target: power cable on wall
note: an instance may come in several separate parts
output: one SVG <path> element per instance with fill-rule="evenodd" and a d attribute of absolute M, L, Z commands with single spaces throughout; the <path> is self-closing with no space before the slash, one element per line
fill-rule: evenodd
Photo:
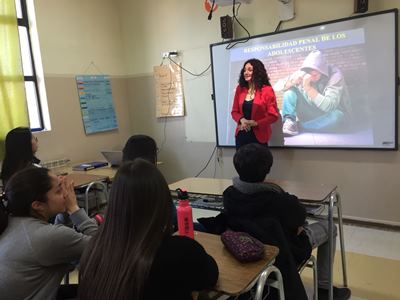
<path fill-rule="evenodd" d="M 169 60 L 176 65 L 181 69 L 191 75 L 197 77 L 199 77 L 203 75 L 211 68 L 211 64 L 209 64 L 207 68 L 203 71 L 197 74 L 190 71 L 182 66 L 170 57 L 168 57 Z"/>
<path fill-rule="evenodd" d="M 198 77 L 202 76 L 211 68 L 211 64 L 203 71 L 197 74 L 190 71 L 179 64 L 174 60 L 170 57 L 168 57 L 169 60 L 183 70 L 189 74 L 193 76 Z M 207 168 L 210 163 L 213 156 L 217 148 L 217 146 L 215 146 L 206 164 L 206 165 L 194 176 L 197 177 Z M 215 162 L 214 171 L 214 176 L 215 178 L 216 170 L 216 164 Z"/>
<path fill-rule="evenodd" d="M 177 62 L 170 57 L 168 56 L 169 61 L 176 65 L 177 66 L 182 70 L 188 73 L 193 76 L 198 77 L 202 76 L 211 68 L 211 64 L 203 71 L 197 74 L 193 72 L 190 71 L 182 66 Z M 167 142 L 167 124 L 168 116 L 165 116 L 164 119 L 163 135 L 163 139 L 161 143 L 159 148 L 159 152 L 161 152 Z M 170 101 L 169 96 L 170 98 L 170 92 L 172 88 L 172 73 L 170 69 L 170 81 L 168 93 L 168 112 L 170 108 Z M 160 64 L 160 66 L 162 66 L 166 58 L 163 58 Z"/>
<path fill-rule="evenodd" d="M 229 43 L 226 47 L 227 50 L 231 49 L 238 44 L 243 43 L 245 43 L 250 39 L 251 35 L 250 33 L 243 24 L 239 21 L 237 17 L 239 13 L 239 10 L 241 5 L 240 1 L 236 10 L 236 0 L 233 0 L 232 10 L 233 16 L 233 20 L 235 21 L 244 29 L 248 36 L 247 37 L 245 40 L 238 41 L 232 44 L 233 43 Z"/>
<path fill-rule="evenodd" d="M 216 145 L 213 149 L 213 150 L 206 164 L 195 176 L 196 177 L 198 177 L 208 166 L 211 160 L 214 155 L 215 152 L 217 148 L 217 147 Z"/>

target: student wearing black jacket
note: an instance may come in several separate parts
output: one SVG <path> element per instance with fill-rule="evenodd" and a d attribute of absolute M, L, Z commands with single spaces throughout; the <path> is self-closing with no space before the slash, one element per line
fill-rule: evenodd
<path fill-rule="evenodd" d="M 224 212 L 216 220 L 212 226 L 203 223 L 206 228 L 214 227 L 220 230 L 225 226 L 237 231 L 245 231 L 267 244 L 277 245 L 280 250 L 276 263 L 282 274 L 284 280 L 285 294 L 286 299 L 307 299 L 297 268 L 304 260 L 310 257 L 312 248 L 318 248 L 317 265 L 318 265 L 319 299 L 328 299 L 328 289 L 329 285 L 328 278 L 329 265 L 328 222 L 322 221 L 311 224 L 306 223 L 306 210 L 299 201 L 297 197 L 286 192 L 278 185 L 266 182 L 265 179 L 273 164 L 273 158 L 269 148 L 256 144 L 248 144 L 240 148 L 236 153 L 233 160 L 235 168 L 240 176 L 233 179 L 233 185 L 227 188 L 223 193 L 224 203 Z M 334 299 L 348 299 L 351 293 L 348 288 L 340 288 L 334 287 L 333 291 Z M 336 240 L 336 225 L 334 231 L 334 243 Z"/>

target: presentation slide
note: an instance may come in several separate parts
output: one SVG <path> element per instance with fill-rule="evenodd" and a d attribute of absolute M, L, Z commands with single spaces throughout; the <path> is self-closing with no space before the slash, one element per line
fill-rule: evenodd
<path fill-rule="evenodd" d="M 269 145 L 273 147 L 327 148 L 354 148 L 395 149 L 397 141 L 396 133 L 397 121 L 397 55 L 396 51 L 397 39 L 396 32 L 397 10 L 354 18 L 334 21 L 255 37 L 230 49 L 226 49 L 227 43 L 211 44 L 213 85 L 214 93 L 217 138 L 218 146 L 234 146 L 236 124 L 231 115 L 234 94 L 243 65 L 249 59 L 258 58 L 265 66 L 275 93 L 281 119 L 272 125 L 272 135 Z M 310 87 L 314 90 L 310 94 Z"/>

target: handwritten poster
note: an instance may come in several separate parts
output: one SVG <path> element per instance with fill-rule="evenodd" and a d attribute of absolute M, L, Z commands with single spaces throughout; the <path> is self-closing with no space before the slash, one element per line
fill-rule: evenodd
<path fill-rule="evenodd" d="M 117 120 L 113 104 L 112 97 L 111 83 L 110 82 L 109 76 L 89 75 L 82 76 L 77 76 L 76 79 L 83 121 L 86 135 L 98 132 L 102 132 L 112 130 L 118 128 Z"/>
<path fill-rule="evenodd" d="M 154 66 L 154 73 L 156 89 L 156 114 L 157 118 L 164 117 L 180 116 L 184 116 L 185 112 L 184 103 L 184 99 L 182 81 L 182 75 L 180 67 L 174 64 L 168 64 L 170 65 Z"/>

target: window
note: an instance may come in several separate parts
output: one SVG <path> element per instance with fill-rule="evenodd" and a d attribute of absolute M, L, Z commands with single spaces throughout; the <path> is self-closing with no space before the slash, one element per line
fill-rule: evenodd
<path fill-rule="evenodd" d="M 33 0 L 15 0 L 19 33 L 20 47 L 25 85 L 26 98 L 29 115 L 30 126 L 33 131 L 39 131 L 45 129 L 50 129 L 50 123 L 44 84 L 44 79 L 40 56 L 36 26 L 33 7 Z"/>

